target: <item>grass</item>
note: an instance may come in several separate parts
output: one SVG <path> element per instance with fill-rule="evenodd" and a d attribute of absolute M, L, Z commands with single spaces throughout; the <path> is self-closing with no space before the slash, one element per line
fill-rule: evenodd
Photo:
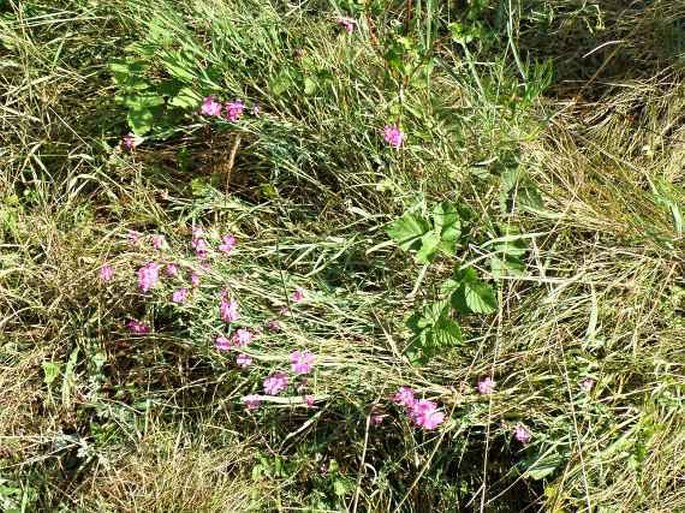
<path fill-rule="evenodd" d="M 654 2 L 648 6 L 562 1 L 444 3 L 436 2 L 312 2 L 299 5 L 251 0 L 165 2 L 6 1 L 0 20 L 0 364 L 0 509 L 7 511 L 685 511 L 683 308 L 685 297 L 682 207 L 685 203 L 682 52 L 677 29 L 685 9 L 681 2 Z M 447 307 L 462 331 L 420 364 L 410 358 L 418 340 L 406 320 L 442 298 L 455 269 L 470 269 L 496 300 L 494 309 L 470 315 Z M 395 245 L 385 230 L 406 211 L 426 218 L 440 202 L 457 205 L 462 227 L 455 250 L 426 260 Z M 244 371 L 214 347 L 214 338 L 228 329 L 219 319 L 218 296 L 225 287 L 240 303 L 240 326 L 265 332 L 247 349 L 255 364 Z M 288 392 L 266 400 L 257 411 L 246 411 L 241 397 L 262 391 L 262 380 L 275 369 L 289 369 L 289 353 L 299 347 L 316 353 L 316 369 L 306 382 L 292 375 Z M 435 431 L 420 430 L 390 398 L 400 385 L 440 404 L 447 420 Z M 259 105 L 262 113 L 232 124 L 196 115 L 201 99 L 209 94 Z M 201 224 L 212 244 L 229 231 L 239 240 L 234 252 L 203 269 L 190 248 L 191 228 Z M 136 286 L 136 269 L 151 260 L 182 263 L 182 273 L 144 295 Z M 399 152 L 385 145 L 380 134 L 386 123 L 400 123 L 408 141 Z M 191 272 L 201 273 L 199 286 L 183 306 L 170 304 L 171 291 L 187 283 Z M 145 133 L 144 143 L 129 153 L 119 142 L 132 126 Z M 153 327 L 149 335 L 131 335 L 125 323 L 135 317 Z M 496 379 L 494 395 L 478 395 L 475 384 L 486 375 Z M 349 36 L 334 21 L 338 15 L 351 15 L 358 23 Z M 522 423 L 533 433 L 529 443 L 519 443 L 511 433 Z M 113 281 L 102 284 L 98 271 L 106 261 L 115 269 Z M 151 234 L 163 234 L 169 246 L 160 253 L 149 244 Z M 143 233 L 140 245 L 127 241 L 129 229 Z M 302 304 L 291 300 L 297 286 L 306 290 Z M 302 395 L 313 394 L 317 407 L 307 409 Z M 579 384 L 589 377 L 595 385 L 587 392 Z M 264 329 L 275 318 L 281 331 Z"/>

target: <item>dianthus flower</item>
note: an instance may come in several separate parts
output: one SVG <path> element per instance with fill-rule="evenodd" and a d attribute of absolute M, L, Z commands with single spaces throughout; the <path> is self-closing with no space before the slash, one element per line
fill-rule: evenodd
<path fill-rule="evenodd" d="M 243 101 L 237 100 L 235 101 L 226 103 L 226 115 L 229 121 L 234 122 L 238 121 L 243 115 L 244 106 Z"/>
<path fill-rule="evenodd" d="M 248 345 L 253 339 L 253 334 L 248 329 L 240 328 L 234 334 L 232 338 L 233 344 L 238 347 L 244 347 Z"/>
<path fill-rule="evenodd" d="M 264 390 L 266 394 L 271 395 L 276 395 L 287 388 L 288 384 L 288 377 L 286 373 L 282 371 L 276 371 L 270 375 L 264 380 L 263 385 Z"/>
<path fill-rule="evenodd" d="M 238 305 L 237 301 L 233 299 L 228 299 L 225 295 L 221 297 L 219 309 L 221 318 L 224 322 L 230 323 L 234 322 L 239 319 Z"/>
<path fill-rule="evenodd" d="M 223 351 L 227 351 L 232 347 L 232 343 L 230 339 L 229 339 L 223 335 L 219 335 L 215 340 L 215 348 L 218 350 Z"/>
<path fill-rule="evenodd" d="M 528 443 L 532 437 L 532 434 L 528 428 L 524 424 L 520 424 L 515 427 L 514 432 L 514 436 L 516 440 L 524 444 Z"/>
<path fill-rule="evenodd" d="M 156 286 L 159 280 L 159 264 L 154 262 L 150 262 L 138 270 L 138 285 L 142 292 L 145 293 Z"/>
<path fill-rule="evenodd" d="M 209 116 L 215 116 L 217 117 L 221 115 L 222 106 L 220 102 L 217 102 L 213 96 L 209 96 L 204 98 L 200 111 L 202 115 Z"/>
<path fill-rule="evenodd" d="M 349 17 L 344 16 L 340 16 L 336 18 L 336 23 L 344 28 L 347 32 L 349 34 L 353 33 L 356 24 L 355 20 Z"/>
<path fill-rule="evenodd" d="M 250 394 L 251 395 L 243 396 L 242 400 L 248 410 L 252 411 L 258 409 L 261 404 L 261 399 L 258 395 Z"/>
<path fill-rule="evenodd" d="M 297 303 L 302 302 L 305 296 L 305 292 L 303 288 L 299 287 L 293 292 L 292 300 L 293 302 Z"/>
<path fill-rule="evenodd" d="M 411 388 L 402 386 L 398 390 L 393 397 L 393 401 L 397 404 L 405 407 L 406 408 L 411 409 L 416 401 L 415 396 L 415 392 Z"/>
<path fill-rule="evenodd" d="M 248 367 L 253 363 L 253 359 L 248 355 L 244 353 L 240 353 L 236 358 L 236 364 L 241 367 L 243 368 L 247 368 Z"/>
<path fill-rule="evenodd" d="M 100 269 L 100 273 L 99 273 L 101 281 L 106 283 L 112 280 L 114 271 L 113 270 L 112 266 L 108 264 L 104 264 Z"/>
<path fill-rule="evenodd" d="M 236 244 L 236 240 L 234 236 L 229 234 L 222 237 L 222 244 L 219 245 L 218 250 L 228 255 L 234 248 Z"/>
<path fill-rule="evenodd" d="M 410 416 L 416 425 L 427 430 L 434 430 L 441 424 L 444 422 L 445 416 L 444 412 L 440 411 L 436 403 L 429 400 L 422 399 L 415 402 L 410 412 Z"/>
<path fill-rule="evenodd" d="M 150 327 L 146 324 L 140 321 L 134 319 L 130 319 L 126 325 L 130 332 L 137 334 L 146 334 L 150 332 Z"/>
<path fill-rule="evenodd" d="M 477 387 L 478 392 L 483 395 L 488 395 L 493 393 L 496 385 L 496 383 L 493 379 L 489 377 L 485 377 L 485 378 L 478 382 Z"/>
<path fill-rule="evenodd" d="M 401 147 L 404 141 L 405 137 L 404 133 L 400 129 L 397 125 L 385 125 L 383 132 L 383 137 L 386 142 L 390 145 L 397 149 Z"/>
<path fill-rule="evenodd" d="M 185 302 L 187 298 L 189 292 L 187 288 L 180 288 L 173 292 L 171 301 L 178 304 L 181 304 Z"/>
<path fill-rule="evenodd" d="M 302 351 L 296 350 L 291 353 L 290 358 L 292 370 L 295 374 L 307 374 L 311 372 L 313 368 L 314 358 L 314 354 L 307 350 Z"/>

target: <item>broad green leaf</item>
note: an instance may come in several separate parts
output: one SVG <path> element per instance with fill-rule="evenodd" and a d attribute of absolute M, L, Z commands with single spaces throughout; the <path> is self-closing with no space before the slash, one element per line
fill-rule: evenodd
<path fill-rule="evenodd" d="M 449 203 L 436 204 L 433 214 L 434 231 L 440 235 L 440 242 L 438 246 L 439 250 L 448 255 L 452 255 L 456 252 L 457 242 L 461 234 L 461 222 L 457 208 Z"/>
<path fill-rule="evenodd" d="M 443 347 L 452 347 L 463 342 L 463 336 L 460 327 L 455 320 L 444 317 L 432 328 L 432 336 L 435 342 L 436 346 Z"/>
<path fill-rule="evenodd" d="M 385 232 L 398 244 L 400 248 L 406 251 L 410 249 L 417 244 L 420 239 L 429 231 L 430 227 L 427 221 L 419 215 L 409 213 L 405 213 L 404 215 L 390 224 Z"/>
<path fill-rule="evenodd" d="M 493 256 L 490 261 L 492 274 L 497 279 L 509 276 L 517 277 L 525 275 L 525 264 L 519 259 L 514 257 L 508 258 L 501 258 L 498 256 Z"/>
<path fill-rule="evenodd" d="M 189 88 L 183 88 L 170 102 L 171 105 L 190 110 L 196 108 L 201 104 L 202 98 L 193 89 Z"/>
<path fill-rule="evenodd" d="M 416 258 L 419 263 L 429 263 L 431 257 L 436 251 L 440 242 L 440 236 L 434 232 L 430 231 L 425 234 L 421 239 L 421 246 L 416 255 Z"/>
<path fill-rule="evenodd" d="M 460 312 L 465 313 L 471 312 L 488 314 L 494 312 L 497 308 L 497 301 L 494 292 L 491 287 L 479 279 L 475 269 L 469 267 L 456 273 L 454 279 L 461 284 L 459 288 L 452 293 L 451 298 L 452 306 Z"/>
<path fill-rule="evenodd" d="M 60 365 L 56 363 L 50 361 L 48 362 L 43 362 L 42 366 L 44 374 L 44 383 L 49 386 L 53 383 L 60 373 Z"/>
<path fill-rule="evenodd" d="M 309 96 L 314 94 L 318 88 L 317 83 L 313 78 L 309 77 L 305 77 L 304 80 L 304 91 L 305 95 Z"/>
<path fill-rule="evenodd" d="M 563 462 L 562 456 L 556 453 L 553 453 L 535 462 L 526 472 L 528 476 L 534 480 L 540 480 L 554 473 Z"/>
<path fill-rule="evenodd" d="M 493 289 L 487 284 L 480 282 L 473 282 L 471 283 L 466 283 L 465 288 L 464 295 L 467 306 L 472 312 L 477 313 L 489 314 L 497 310 L 497 301 Z"/>

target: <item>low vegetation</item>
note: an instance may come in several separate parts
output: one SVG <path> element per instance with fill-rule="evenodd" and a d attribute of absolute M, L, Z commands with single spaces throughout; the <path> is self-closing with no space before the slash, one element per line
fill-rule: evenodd
<path fill-rule="evenodd" d="M 0 508 L 9 512 L 441 511 L 670 512 L 685 511 L 685 248 L 683 210 L 685 203 L 685 50 L 683 1 L 477 0 L 321 0 L 293 3 L 277 0 L 109 0 L 6 0 L 0 7 Z"/>

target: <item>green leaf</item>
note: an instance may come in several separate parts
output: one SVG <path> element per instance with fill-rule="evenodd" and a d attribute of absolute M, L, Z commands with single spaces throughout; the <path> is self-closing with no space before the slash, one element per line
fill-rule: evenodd
<path fill-rule="evenodd" d="M 313 78 L 309 77 L 305 77 L 304 80 L 304 91 L 305 95 L 309 96 L 314 94 L 318 88 L 317 83 Z"/>
<path fill-rule="evenodd" d="M 43 362 L 42 366 L 44 374 L 44 383 L 49 386 L 53 383 L 60 373 L 60 365 L 56 363 L 52 362 Z"/>
<path fill-rule="evenodd" d="M 425 264 L 430 262 L 430 258 L 433 256 L 441 241 L 439 235 L 432 231 L 425 234 L 421 239 L 421 246 L 416 255 L 417 261 Z"/>
<path fill-rule="evenodd" d="M 554 473 L 563 462 L 562 456 L 556 453 L 553 453 L 535 462 L 526 472 L 528 476 L 534 480 L 540 480 Z"/>
<path fill-rule="evenodd" d="M 497 279 L 503 278 L 509 276 L 519 277 L 525 275 L 525 264 L 519 259 L 514 257 L 506 258 L 501 258 L 497 256 L 493 256 L 490 261 L 492 274 Z"/>
<path fill-rule="evenodd" d="M 407 251 L 416 245 L 421 239 L 430 229 L 429 223 L 421 216 L 409 213 L 405 213 L 404 215 L 390 224 L 385 232 L 398 244 L 401 249 Z"/>
<path fill-rule="evenodd" d="M 459 288 L 452 293 L 451 300 L 452 306 L 462 313 L 466 313 L 470 312 L 488 314 L 497 310 L 497 300 L 493 290 L 490 286 L 480 280 L 474 268 L 470 267 L 456 273 L 455 280 L 460 283 Z"/>
<path fill-rule="evenodd" d="M 480 282 L 471 283 L 465 284 L 465 293 L 464 295 L 467 306 L 472 312 L 477 313 L 489 314 L 497 310 L 497 301 L 493 289 L 487 284 Z"/>
<path fill-rule="evenodd" d="M 434 231 L 440 236 L 439 250 L 448 255 L 453 255 L 456 250 L 458 240 L 461 235 L 461 222 L 458 210 L 454 205 L 445 202 L 435 206 L 433 214 Z"/>
<path fill-rule="evenodd" d="M 180 90 L 178 94 L 170 101 L 170 104 L 184 109 L 190 110 L 195 109 L 201 104 L 202 98 L 192 89 L 187 87 Z"/>
<path fill-rule="evenodd" d="M 444 316 L 434 327 L 431 333 L 436 346 L 445 347 L 453 347 L 463 342 L 463 336 L 460 327 L 457 322 Z"/>

